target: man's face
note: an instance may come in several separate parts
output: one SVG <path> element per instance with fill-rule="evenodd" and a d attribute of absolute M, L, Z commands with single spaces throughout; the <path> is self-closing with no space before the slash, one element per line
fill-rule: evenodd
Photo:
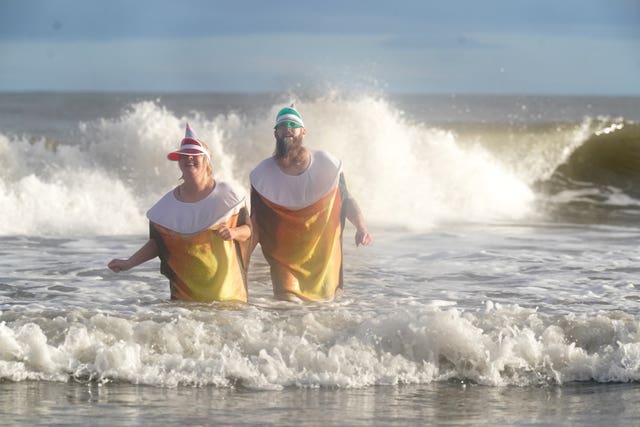
<path fill-rule="evenodd" d="M 292 148 L 302 145 L 303 138 L 306 133 L 305 128 L 299 127 L 300 128 L 287 127 L 286 123 L 277 127 L 274 132 L 276 142 L 277 150 L 281 155 L 286 156 L 290 152 Z"/>

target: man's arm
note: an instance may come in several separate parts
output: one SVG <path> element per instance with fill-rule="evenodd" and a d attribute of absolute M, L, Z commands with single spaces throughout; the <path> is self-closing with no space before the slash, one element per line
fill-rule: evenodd
<path fill-rule="evenodd" d="M 349 222 L 353 224 L 356 229 L 355 242 L 357 246 L 361 245 L 365 246 L 370 244 L 372 241 L 372 237 L 366 228 L 364 217 L 357 203 L 347 190 L 343 174 L 340 174 L 340 189 L 343 200 L 343 207 L 345 214 L 345 216 Z"/>

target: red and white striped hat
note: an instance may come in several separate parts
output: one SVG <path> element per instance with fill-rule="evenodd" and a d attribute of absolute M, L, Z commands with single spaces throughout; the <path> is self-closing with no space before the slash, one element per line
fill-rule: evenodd
<path fill-rule="evenodd" d="M 196 156 L 205 155 L 210 161 L 210 155 L 199 140 L 196 134 L 190 127 L 187 122 L 186 128 L 185 137 L 182 139 L 179 150 L 169 153 L 167 156 L 169 160 L 176 161 L 179 159 L 180 155 L 189 155 Z"/>

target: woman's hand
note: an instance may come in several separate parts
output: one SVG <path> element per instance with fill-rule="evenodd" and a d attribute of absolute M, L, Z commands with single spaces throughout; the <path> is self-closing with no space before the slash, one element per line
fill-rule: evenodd
<path fill-rule="evenodd" d="M 129 270 L 131 267 L 129 261 L 130 260 L 120 259 L 114 259 L 108 263 L 108 268 L 117 273 L 123 271 Z"/>
<path fill-rule="evenodd" d="M 215 231 L 222 239 L 227 241 L 232 240 L 243 242 L 251 237 L 251 228 L 247 225 L 242 225 L 237 227 L 231 227 L 222 226 Z"/>
<path fill-rule="evenodd" d="M 222 226 L 216 230 L 216 232 L 222 239 L 227 241 L 235 239 L 236 233 L 234 229 L 226 227 L 227 226 Z"/>

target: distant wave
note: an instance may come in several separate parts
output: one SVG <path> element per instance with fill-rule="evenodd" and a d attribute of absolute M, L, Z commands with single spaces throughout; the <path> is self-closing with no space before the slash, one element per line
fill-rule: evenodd
<path fill-rule="evenodd" d="M 640 154 L 640 124 L 625 122 L 611 123 L 611 125 L 593 134 L 578 148 L 571 155 L 567 160 L 554 171 L 554 175 L 560 175 L 568 179 L 601 186 L 613 186 L 636 198 L 640 198 Z"/>
<path fill-rule="evenodd" d="M 640 209 L 640 124 L 622 120 L 606 120 L 600 122 L 595 130 L 558 165 L 550 176 L 537 182 L 536 189 L 546 196 L 545 203 L 550 212 L 564 219 L 599 222 L 635 220 Z"/>

